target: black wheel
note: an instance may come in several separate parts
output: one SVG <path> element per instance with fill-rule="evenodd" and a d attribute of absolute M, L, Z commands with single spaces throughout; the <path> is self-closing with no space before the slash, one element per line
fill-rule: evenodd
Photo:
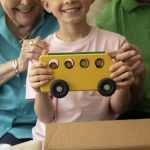
<path fill-rule="evenodd" d="M 108 78 L 105 78 L 99 81 L 97 89 L 100 94 L 104 96 L 110 96 L 114 93 L 116 89 L 116 85 L 114 81 L 112 79 Z"/>
<path fill-rule="evenodd" d="M 61 98 L 66 96 L 69 90 L 68 84 L 63 80 L 54 80 L 56 81 L 52 82 L 51 87 L 50 87 L 52 95 L 58 98 Z"/>

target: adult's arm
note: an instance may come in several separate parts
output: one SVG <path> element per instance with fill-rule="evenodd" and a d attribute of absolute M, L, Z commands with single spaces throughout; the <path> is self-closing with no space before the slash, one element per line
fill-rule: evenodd
<path fill-rule="evenodd" d="M 9 80 L 16 75 L 16 74 L 13 67 L 13 60 L 12 60 L 10 61 L 9 61 L 3 64 L 0 64 L 0 84 L 3 84 Z"/>
<path fill-rule="evenodd" d="M 144 94 L 144 87 L 145 75 L 145 71 L 139 75 L 136 77 L 135 76 L 135 81 L 131 88 L 131 100 L 130 107 L 134 107 L 135 105 L 141 101 L 142 101 Z M 141 66 L 144 67 L 144 65 Z"/>
<path fill-rule="evenodd" d="M 16 58 L 17 62 L 17 64 L 18 72 L 21 73 L 26 70 L 27 70 L 28 65 L 28 61 L 31 59 L 38 59 L 44 49 L 47 49 L 47 43 L 41 40 L 40 37 L 38 37 L 33 40 L 24 40 L 24 42 L 23 42 L 20 54 L 18 58 Z M 13 67 L 13 61 L 15 60 L 11 60 L 5 63 L 1 64 L 0 65 L 0 84 L 4 84 L 5 83 L 16 75 L 15 71 Z M 30 42 L 33 41 L 33 42 L 31 45 Z"/>
<path fill-rule="evenodd" d="M 132 57 L 128 59 L 123 60 L 125 62 L 131 67 L 134 77 L 134 82 L 132 86 L 131 87 L 131 100 L 130 107 L 134 107 L 134 105 L 135 105 L 142 100 L 144 93 L 144 89 L 145 73 L 145 68 L 143 58 L 141 53 L 139 49 L 134 45 L 126 43 L 127 44 L 124 44 L 120 50 L 121 51 L 120 56 L 118 53 L 117 59 L 122 61 L 123 57 L 125 58 L 125 56 L 122 55 L 127 55 L 132 50 L 136 51 L 135 52 L 135 55 Z M 128 53 L 123 53 L 126 52 Z"/>
<path fill-rule="evenodd" d="M 108 54 L 113 58 L 114 57 L 116 61 L 122 61 L 128 64 L 128 66 L 130 66 L 134 76 L 134 81 L 130 89 L 131 91 L 131 99 L 130 106 L 132 107 L 142 100 L 144 93 L 144 88 L 145 72 L 145 68 L 142 56 L 140 50 L 134 45 L 127 43 L 126 43 L 117 51 L 115 51 Z"/>

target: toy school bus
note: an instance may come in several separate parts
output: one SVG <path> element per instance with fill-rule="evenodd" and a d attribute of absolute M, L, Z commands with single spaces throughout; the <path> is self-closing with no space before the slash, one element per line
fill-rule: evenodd
<path fill-rule="evenodd" d="M 46 85 L 40 88 L 42 92 L 46 92 L 50 91 L 51 94 L 56 97 L 59 98 L 66 96 L 69 91 L 82 91 L 86 90 L 90 91 L 93 90 L 97 90 L 101 95 L 106 96 L 110 96 L 115 92 L 116 88 L 116 86 L 113 80 L 111 79 L 110 74 L 109 68 L 113 63 L 109 55 L 103 52 L 90 52 L 86 53 L 50 53 L 47 55 L 41 55 L 39 61 L 44 62 L 49 64 L 48 68 L 52 70 L 53 74 L 53 78 L 49 81 L 47 85 Z"/>

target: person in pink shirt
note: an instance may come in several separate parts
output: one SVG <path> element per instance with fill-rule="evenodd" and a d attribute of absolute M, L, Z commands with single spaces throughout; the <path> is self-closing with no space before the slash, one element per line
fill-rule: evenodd
<path fill-rule="evenodd" d="M 40 87 L 48 83 L 48 81 L 52 79 L 53 75 L 51 71 L 47 69 L 48 64 L 43 63 L 39 62 L 31 61 L 29 65 L 29 72 L 27 80 L 26 90 L 26 99 L 35 99 L 35 103 L 34 105 L 35 111 L 38 117 L 37 123 L 33 130 L 33 138 L 39 140 L 44 141 L 45 133 L 45 124 L 53 122 L 72 122 L 85 121 L 106 120 L 110 120 L 115 119 L 116 115 L 126 110 L 130 102 L 130 88 L 133 84 L 134 80 L 133 74 L 130 67 L 122 61 L 118 61 L 113 64 L 109 69 L 111 73 L 111 76 L 117 86 L 121 86 L 122 88 L 116 91 L 112 96 L 106 97 L 102 96 L 96 91 L 70 91 L 65 97 L 61 98 L 57 98 L 50 95 L 50 93 L 44 93 L 40 92 Z M 42 4 L 46 11 L 53 13 L 58 20 L 59 24 L 59 30 L 55 33 L 48 36 L 45 40 L 49 44 L 48 51 L 49 53 L 72 52 L 87 52 L 104 51 L 110 53 L 121 48 L 123 44 L 127 42 L 125 38 L 121 35 L 104 30 L 92 27 L 88 25 L 86 19 L 86 15 L 90 7 L 94 0 L 41 0 Z M 134 50 L 126 51 L 124 57 L 134 57 L 136 54 Z"/>

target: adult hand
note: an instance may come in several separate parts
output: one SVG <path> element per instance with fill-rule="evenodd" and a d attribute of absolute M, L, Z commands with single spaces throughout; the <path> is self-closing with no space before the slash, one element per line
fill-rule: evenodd
<path fill-rule="evenodd" d="M 120 49 L 116 51 L 108 52 L 108 53 L 111 57 L 112 58 L 116 61 L 119 62 L 117 61 L 122 61 L 126 63 L 127 65 L 131 67 L 131 71 L 133 72 L 134 77 L 138 77 L 136 76 L 143 74 L 141 73 L 145 72 L 145 69 L 143 59 L 141 54 L 139 48 L 138 48 L 135 46 L 128 43 L 125 43 Z"/>
<path fill-rule="evenodd" d="M 43 51 L 49 51 L 47 50 L 48 48 L 48 44 L 44 41 L 42 41 L 40 37 L 36 37 L 35 39 L 28 40 L 24 40 L 22 46 L 21 50 L 20 55 L 17 60 L 18 60 L 18 66 L 19 72 L 22 72 L 27 69 L 28 63 L 29 60 L 32 59 L 38 60 L 39 56 L 41 55 Z"/>

